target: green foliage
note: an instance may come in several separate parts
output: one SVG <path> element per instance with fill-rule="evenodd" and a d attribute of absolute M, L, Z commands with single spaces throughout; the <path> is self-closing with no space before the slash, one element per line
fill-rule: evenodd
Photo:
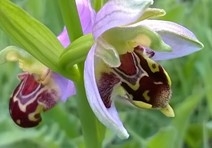
<path fill-rule="evenodd" d="M 191 29 L 203 43 L 206 47 L 201 51 L 187 57 L 161 62 L 169 74 L 172 80 L 173 95 L 171 103 L 176 113 L 176 118 L 167 118 L 158 111 L 135 109 L 118 103 L 119 112 L 124 124 L 129 131 L 131 136 L 126 140 L 121 140 L 117 137 L 112 132 L 107 130 L 106 137 L 103 146 L 105 148 L 127 148 L 131 147 L 142 148 L 183 148 L 181 147 L 197 148 L 201 147 L 206 148 L 212 147 L 211 143 L 212 137 L 212 76 L 212 70 L 211 66 L 212 60 L 212 41 L 212 19 L 210 16 L 210 10 L 212 5 L 212 1 L 208 0 L 165 0 L 155 1 L 155 7 L 166 9 L 167 15 L 161 18 L 179 23 Z M 43 148 L 49 147 L 54 148 L 84 148 L 84 144 L 82 136 L 81 127 L 76 107 L 76 99 L 71 99 L 65 104 L 61 104 L 53 109 L 43 114 L 43 122 L 39 127 L 32 129 L 23 129 L 16 126 L 10 118 L 8 110 L 8 103 L 9 97 L 18 82 L 16 76 L 19 71 L 16 64 L 8 64 L 0 65 L 0 148 L 17 148 L 28 147 L 32 148 L 36 147 Z M 63 25 L 62 18 L 57 5 L 56 1 L 46 0 L 12 0 L 50 28 L 51 31 L 57 34 L 63 29 Z M 15 45 L 0 29 L 0 50 L 9 45 Z"/>
<path fill-rule="evenodd" d="M 1 14 L 0 21 L 0 26 L 2 30 L 6 33 L 20 46 L 25 49 L 34 57 L 55 71 L 57 70 L 57 61 L 60 55 L 64 48 L 63 47 L 51 30 L 41 23 L 32 17 L 27 13 L 15 5 L 11 2 L 6 0 L 1 0 L 0 3 L 0 16 Z M 50 52 L 45 52 L 43 51 L 48 51 Z M 42 50 L 45 49 L 47 50 Z"/>

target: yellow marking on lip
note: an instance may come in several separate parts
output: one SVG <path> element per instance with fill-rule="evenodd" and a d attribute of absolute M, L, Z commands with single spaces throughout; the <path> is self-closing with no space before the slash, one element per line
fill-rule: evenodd
<path fill-rule="evenodd" d="M 140 108 L 147 109 L 151 109 L 152 107 L 152 105 L 151 104 L 140 101 L 132 101 L 134 105 Z"/>
<path fill-rule="evenodd" d="M 158 72 L 159 72 L 159 65 L 149 58 L 145 58 L 147 62 L 150 69 L 153 73 Z"/>
<path fill-rule="evenodd" d="M 129 47 L 135 47 L 139 45 L 146 46 L 144 47 L 149 47 L 150 46 L 152 42 L 150 38 L 146 35 L 142 34 L 141 34 L 139 35 L 138 35 L 132 40 L 128 42 Z M 133 48 L 128 48 L 131 49 Z"/>
<path fill-rule="evenodd" d="M 41 86 L 40 86 L 36 88 L 35 92 L 38 92 L 39 91 L 39 93 L 36 93 L 35 96 L 24 104 L 22 104 L 20 100 L 17 96 L 18 93 L 19 95 L 20 90 L 18 91 L 17 92 L 14 96 L 13 98 L 13 102 L 16 102 L 17 100 L 19 108 L 22 112 L 26 112 L 26 109 L 28 105 L 32 103 L 37 99 L 38 95 L 42 94 L 40 92 L 42 92 L 47 88 L 42 88 L 40 89 Z"/>
<path fill-rule="evenodd" d="M 146 90 L 143 94 L 144 99 L 148 102 L 150 101 L 150 97 L 148 96 L 149 90 Z"/>
<path fill-rule="evenodd" d="M 28 119 L 31 121 L 36 121 L 39 119 L 35 118 L 35 115 L 40 113 L 43 109 L 44 108 L 40 105 L 39 104 L 35 111 L 31 113 L 28 115 Z"/>
<path fill-rule="evenodd" d="M 171 80 L 167 72 L 163 69 L 164 73 L 166 76 L 168 81 L 168 85 L 171 86 Z"/>
<path fill-rule="evenodd" d="M 117 69 L 117 70 L 119 73 L 118 73 L 114 70 L 113 69 L 113 73 L 115 73 L 117 77 L 119 77 L 121 81 L 126 83 L 129 87 L 135 91 L 139 89 L 140 85 L 140 79 L 144 77 L 144 76 L 148 76 L 147 72 L 138 64 L 139 65 L 135 65 L 137 69 L 136 68 L 137 72 L 138 74 L 140 70 L 142 71 L 140 75 L 139 75 L 135 84 L 132 84 L 120 76 L 119 74 L 120 73 L 125 76 L 126 77 L 131 77 L 127 75 L 121 71 Z M 136 54 L 135 56 L 135 59 L 139 64 L 140 60 L 139 58 Z"/>

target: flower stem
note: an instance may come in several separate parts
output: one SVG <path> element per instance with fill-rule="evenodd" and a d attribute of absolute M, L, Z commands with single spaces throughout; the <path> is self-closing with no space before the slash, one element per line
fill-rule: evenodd
<path fill-rule="evenodd" d="M 102 142 L 104 138 L 105 132 L 105 128 L 97 119 L 91 109 L 86 98 L 85 90 L 84 85 L 83 74 L 83 70 L 80 66 L 80 73 L 83 75 L 81 75 L 79 80 L 76 82 L 77 94 L 78 114 L 79 112 L 80 119 L 82 123 L 82 128 L 84 133 L 85 143 L 87 148 L 98 148 L 102 147 Z M 82 66 L 83 68 L 83 65 Z"/>
<path fill-rule="evenodd" d="M 91 109 L 86 98 L 85 90 L 84 85 L 83 73 L 84 67 L 83 63 L 79 64 L 78 63 L 78 68 L 72 69 L 76 71 L 77 77 L 74 82 L 76 87 L 77 93 L 77 101 L 79 117 L 81 121 L 83 133 L 84 138 L 86 147 L 89 148 L 98 148 L 102 147 L 102 142 L 104 138 L 105 132 L 105 128 L 97 119 Z M 64 21 L 65 22 L 69 37 L 72 42 L 78 38 L 83 35 L 82 30 L 80 23 L 79 15 L 78 14 L 76 5 L 75 0 L 58 0 L 63 17 Z M 71 79 L 71 74 L 69 77 L 69 74 L 64 74 Z"/>
<path fill-rule="evenodd" d="M 75 0 L 58 0 L 58 1 L 63 18 L 64 22 L 66 26 L 69 37 L 71 41 L 73 41 L 83 35 L 80 21 L 79 16 L 78 14 Z"/>

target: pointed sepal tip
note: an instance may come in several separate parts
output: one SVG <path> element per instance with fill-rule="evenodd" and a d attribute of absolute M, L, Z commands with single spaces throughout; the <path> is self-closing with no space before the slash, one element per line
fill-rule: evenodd
<path fill-rule="evenodd" d="M 168 117 L 175 117 L 175 115 L 174 111 L 170 105 L 169 104 L 165 107 L 160 109 L 161 112 Z"/>

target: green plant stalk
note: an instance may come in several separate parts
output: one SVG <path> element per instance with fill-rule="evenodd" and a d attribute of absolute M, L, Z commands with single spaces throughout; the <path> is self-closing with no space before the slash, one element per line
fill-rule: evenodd
<path fill-rule="evenodd" d="M 82 74 L 78 80 L 75 84 L 77 91 L 77 96 L 78 112 L 82 124 L 82 128 L 84 136 L 85 142 L 87 148 L 98 148 L 102 147 L 102 142 L 104 138 L 105 134 L 105 128 L 98 120 L 95 116 L 90 107 L 86 98 L 86 95 L 84 85 L 83 74 L 83 70 L 84 69 L 80 68 L 80 74 Z"/>
<path fill-rule="evenodd" d="M 80 21 L 77 9 L 75 0 L 58 0 L 58 1 L 62 15 L 69 37 L 72 42 L 76 39 L 83 35 Z"/>
<path fill-rule="evenodd" d="M 104 138 L 105 130 L 105 129 L 96 118 L 90 107 L 86 98 L 86 95 L 84 86 L 83 71 L 84 67 L 82 63 L 78 68 L 72 69 L 76 71 L 75 73 L 78 75 L 76 80 L 74 81 L 76 86 L 77 94 L 76 98 L 77 98 L 78 111 L 80 120 L 82 125 L 83 134 L 85 142 L 86 147 L 89 148 L 97 148 L 101 147 L 102 142 Z M 69 37 L 72 42 L 78 38 L 83 35 L 80 23 L 79 16 L 77 11 L 76 4 L 74 0 L 59 0 L 60 7 L 66 27 L 68 31 Z M 68 73 L 64 75 L 68 76 Z"/>

